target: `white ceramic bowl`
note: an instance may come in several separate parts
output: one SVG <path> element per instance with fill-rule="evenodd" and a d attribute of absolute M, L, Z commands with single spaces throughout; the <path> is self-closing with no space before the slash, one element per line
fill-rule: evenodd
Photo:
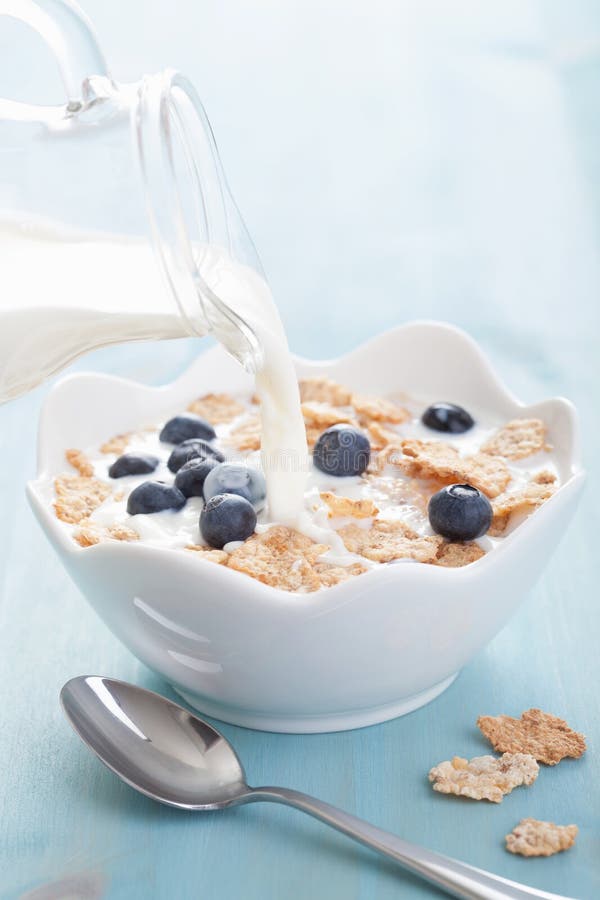
<path fill-rule="evenodd" d="M 174 383 L 157 389 L 102 374 L 75 374 L 60 382 L 47 398 L 40 421 L 38 478 L 27 486 L 34 512 L 76 584 L 114 634 L 145 664 L 163 676 L 193 707 L 225 721 L 259 729 L 292 732 L 334 731 L 364 726 L 402 715 L 428 702 L 450 685 L 459 671 L 506 623 L 549 560 L 575 509 L 584 478 L 580 465 L 575 410 L 569 402 L 558 397 L 525 408 L 501 385 L 476 343 L 456 328 L 438 323 L 416 322 L 385 333 L 338 360 L 322 362 L 296 360 L 299 374 L 322 372 L 363 392 L 386 393 L 401 390 L 427 399 L 449 399 L 501 423 L 515 416 L 541 416 L 548 425 L 562 484 L 558 493 L 502 541 L 497 549 L 465 568 L 451 569 L 415 564 L 376 567 L 363 575 L 317 593 L 290 594 L 184 552 L 116 542 L 80 548 L 51 510 L 47 477 L 65 470 L 64 448 L 94 446 L 111 435 L 173 414 L 204 391 L 248 390 L 252 381 L 219 347 L 206 352 Z"/>

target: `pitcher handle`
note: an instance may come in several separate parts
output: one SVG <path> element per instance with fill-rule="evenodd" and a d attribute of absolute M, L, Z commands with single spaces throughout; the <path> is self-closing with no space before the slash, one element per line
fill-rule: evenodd
<path fill-rule="evenodd" d="M 86 92 L 90 77 L 99 76 L 106 79 L 112 84 L 107 65 L 90 22 L 81 9 L 72 0 L 0 0 L 0 14 L 22 21 L 35 30 L 44 40 L 56 58 L 67 97 L 66 113 L 77 113 L 89 99 Z M 6 100 L 15 111 L 19 107 L 30 111 L 32 107 L 28 104 Z"/>

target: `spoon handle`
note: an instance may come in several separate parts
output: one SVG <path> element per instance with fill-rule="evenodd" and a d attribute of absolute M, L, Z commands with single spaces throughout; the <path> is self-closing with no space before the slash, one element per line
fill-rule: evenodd
<path fill-rule="evenodd" d="M 380 853 L 393 859 L 405 868 L 437 886 L 453 896 L 467 900 L 525 900 L 530 897 L 539 900 L 570 900 L 565 897 L 528 887 L 492 874 L 420 847 L 372 825 L 329 804 L 297 791 L 275 787 L 252 788 L 246 801 L 267 801 L 288 805 L 307 813 L 355 840 Z"/>

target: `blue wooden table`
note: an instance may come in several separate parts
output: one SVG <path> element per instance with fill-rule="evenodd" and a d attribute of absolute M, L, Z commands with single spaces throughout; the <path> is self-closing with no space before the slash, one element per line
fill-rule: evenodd
<path fill-rule="evenodd" d="M 544 576 L 514 619 L 438 701 L 408 717 L 360 731 L 316 736 L 274 735 L 221 726 L 244 760 L 251 783 L 280 783 L 320 796 L 407 838 L 516 880 L 586 900 L 600 897 L 600 617 L 597 598 L 598 472 L 600 149 L 600 9 L 596 2 L 371 2 L 220 3 L 90 0 L 84 5 L 96 23 L 117 77 L 128 80 L 171 63 L 191 75 L 206 102 L 234 190 L 260 251 L 296 351 L 315 357 L 338 354 L 386 327 L 417 316 L 450 319 L 478 337 L 510 387 L 527 402 L 561 392 L 579 405 L 590 480 L 579 513 Z M 136 795 L 96 762 L 68 729 L 57 704 L 62 682 L 80 673 L 107 674 L 170 693 L 111 636 L 66 576 L 26 506 L 22 485 L 34 470 L 36 419 L 46 386 L 0 410 L 0 895 L 9 898 L 280 900 L 380 900 L 439 896 L 380 859 L 289 809 L 257 806 L 207 815 L 178 813 Z M 542 772 L 534 790 L 518 790 L 498 806 L 437 796 L 426 782 L 428 767 L 453 754 L 471 756 L 488 751 L 474 724 L 479 713 L 518 713 L 533 705 L 561 715 L 589 737 L 586 757 Z M 26 33 L 0 24 L 0 92 L 30 100 L 59 100 L 61 91 L 50 62 Z M 175 376 L 204 345 L 187 342 L 99 351 L 75 366 L 119 373 L 158 384 Z M 580 825 L 576 848 L 547 860 L 527 860 L 505 853 L 502 838 L 524 815 Z"/>

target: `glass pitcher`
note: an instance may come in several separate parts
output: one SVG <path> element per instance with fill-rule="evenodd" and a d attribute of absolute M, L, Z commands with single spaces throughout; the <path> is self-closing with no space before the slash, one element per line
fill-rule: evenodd
<path fill-rule="evenodd" d="M 90 25 L 80 10 L 67 0 L 3 0 L 0 13 L 25 21 L 43 37 L 57 58 L 66 93 L 64 106 L 38 106 L 2 99 L 0 105 L 0 401 L 20 395 L 86 351 L 117 342 L 213 333 L 250 372 L 261 368 L 261 348 L 254 331 L 227 294 L 231 287 L 221 268 L 224 256 L 264 285 L 261 264 L 227 186 L 208 119 L 195 90 L 185 77 L 171 70 L 144 77 L 136 84 L 114 83 Z"/>

